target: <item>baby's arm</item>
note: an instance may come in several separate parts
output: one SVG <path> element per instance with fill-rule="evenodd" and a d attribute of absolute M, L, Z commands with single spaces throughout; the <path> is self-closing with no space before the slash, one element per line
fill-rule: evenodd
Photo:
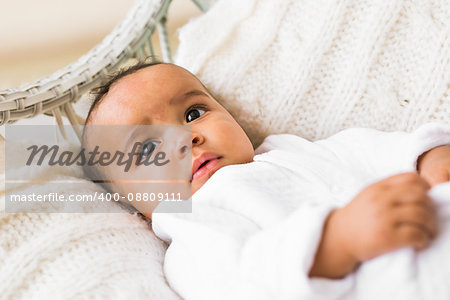
<path fill-rule="evenodd" d="M 310 277 L 340 278 L 350 273 L 361 263 L 375 257 L 402 247 L 409 246 L 419 249 L 426 247 L 436 235 L 436 221 L 432 202 L 427 195 L 429 187 L 428 183 L 418 175 L 414 173 L 406 173 L 387 178 L 367 187 L 346 206 L 331 213 L 324 226 L 322 238 L 317 251 L 314 263 L 310 271 Z"/>
<path fill-rule="evenodd" d="M 325 222 L 322 238 L 317 251 L 314 263 L 310 271 L 310 276 L 334 278 L 340 278 L 352 272 L 361 262 L 402 247 L 409 246 L 419 249 L 425 248 L 436 234 L 436 222 L 433 204 L 427 195 L 428 187 L 450 180 L 450 146 L 445 145 L 433 148 L 420 156 L 417 162 L 417 173 L 407 173 L 387 178 L 366 188 L 345 207 L 332 212 Z"/>

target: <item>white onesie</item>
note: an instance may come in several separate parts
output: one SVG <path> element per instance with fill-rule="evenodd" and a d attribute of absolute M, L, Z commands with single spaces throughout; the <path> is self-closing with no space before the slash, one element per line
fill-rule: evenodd
<path fill-rule="evenodd" d="M 307 277 L 320 239 L 324 222 L 331 210 L 345 205 L 366 186 L 388 176 L 404 172 L 415 172 L 417 156 L 434 147 L 450 143 L 450 125 L 433 123 L 422 126 L 413 133 L 396 132 L 386 133 L 371 129 L 347 129 L 329 138 L 314 143 L 297 136 L 285 134 L 269 136 L 255 152 L 254 163 L 228 166 L 217 171 L 192 197 L 192 213 L 158 213 L 158 207 L 153 214 L 153 229 L 158 236 L 170 244 L 165 257 L 164 269 L 169 285 L 186 300 L 216 299 L 259 299 L 325 299 L 338 298 L 348 292 L 354 284 L 354 273 L 340 280 Z"/>

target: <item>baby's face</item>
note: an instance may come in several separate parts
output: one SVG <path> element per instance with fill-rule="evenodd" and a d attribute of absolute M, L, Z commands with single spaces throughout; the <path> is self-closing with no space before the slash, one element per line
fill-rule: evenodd
<path fill-rule="evenodd" d="M 91 115 L 89 124 L 94 125 L 190 125 L 192 130 L 192 137 L 190 142 L 192 147 L 192 193 L 196 192 L 218 169 L 228 165 L 248 163 L 252 161 L 254 154 L 254 150 L 251 143 L 246 134 L 226 109 L 221 106 L 207 91 L 196 77 L 186 70 L 178 66 L 167 64 L 161 64 L 145 68 L 124 77 L 112 85 L 108 92 Z M 208 162 L 202 164 L 204 160 Z"/>

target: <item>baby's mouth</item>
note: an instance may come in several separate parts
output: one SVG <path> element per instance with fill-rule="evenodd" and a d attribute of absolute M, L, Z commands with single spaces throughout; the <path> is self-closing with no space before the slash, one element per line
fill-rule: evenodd
<path fill-rule="evenodd" d="M 215 159 L 208 160 L 201 164 L 199 168 L 197 170 L 193 175 L 193 179 L 200 178 L 214 168 L 218 164 L 219 158 L 215 158 Z"/>
<path fill-rule="evenodd" d="M 199 178 L 207 174 L 216 167 L 221 157 L 214 155 L 202 155 L 202 156 L 195 160 L 193 166 L 193 171 L 191 181 L 197 178 Z"/>

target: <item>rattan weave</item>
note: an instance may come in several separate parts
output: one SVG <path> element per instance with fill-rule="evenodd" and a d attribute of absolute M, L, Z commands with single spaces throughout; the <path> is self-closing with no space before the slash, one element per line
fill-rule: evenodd
<path fill-rule="evenodd" d="M 107 75 L 114 71 L 130 58 L 144 58 L 154 54 L 151 42 L 151 36 L 157 28 L 161 37 L 161 48 L 163 59 L 170 62 L 172 59 L 168 42 L 166 24 L 168 8 L 171 0 L 137 0 L 123 21 L 98 45 L 75 62 L 49 76 L 17 88 L 0 90 L 0 125 L 14 122 L 23 118 L 32 117 L 42 113 L 55 116 L 58 124 L 62 124 L 62 116 L 66 116 L 72 125 L 84 124 L 84 119 L 73 112 L 72 103 L 77 101 L 81 96 L 105 79 Z"/>

